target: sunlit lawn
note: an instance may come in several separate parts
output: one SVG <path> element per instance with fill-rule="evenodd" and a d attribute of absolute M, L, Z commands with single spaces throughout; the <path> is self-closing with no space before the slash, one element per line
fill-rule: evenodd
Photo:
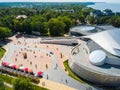
<path fill-rule="evenodd" d="M 0 49 L 0 60 L 2 58 L 5 52 L 5 49 L 1 48 Z"/>
<path fill-rule="evenodd" d="M 87 84 L 87 83 L 82 80 L 76 75 L 73 73 L 68 64 L 68 60 L 64 62 L 64 65 L 67 71 L 68 71 L 68 75 L 78 81 L 82 83 Z"/>

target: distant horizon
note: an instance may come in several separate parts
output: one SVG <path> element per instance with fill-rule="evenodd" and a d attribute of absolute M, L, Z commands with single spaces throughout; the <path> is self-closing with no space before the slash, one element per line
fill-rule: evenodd
<path fill-rule="evenodd" d="M 64 2 L 62 3 L 72 2 L 77 2 L 75 3 L 79 2 L 77 3 L 84 2 L 88 2 L 101 3 L 115 3 L 120 4 L 120 0 L 0 0 L 0 4 L 2 2 L 3 3 L 7 3 L 5 2 L 9 3 L 14 2 L 14 3 L 19 2 L 34 2 L 32 3 L 37 2 L 46 3 L 47 1 L 48 3 L 51 2 L 49 3 L 53 2 L 51 3 L 57 2 L 55 3 L 59 2 L 57 3 L 61 2 L 59 3 Z"/>
<path fill-rule="evenodd" d="M 6 1 L 9 2 L 55 2 L 53 1 Z M 82 2 L 80 1 L 54 1 L 57 2 Z M 95 2 L 97 3 L 107 3 L 105 2 Z M 86 1 L 89 2 L 93 2 L 95 1 Z M 5 1 L 0 1 L 1 2 L 7 2 Z M 86 3 L 86 2 L 85 1 L 85 3 Z"/>
<path fill-rule="evenodd" d="M 41 1 L 43 2 L 31 2 L 33 1 L 29 2 L 22 2 L 24 1 L 18 2 L 1 2 L 0 0 L 0 3 L 107 3 L 105 2 L 47 2 Z"/>
<path fill-rule="evenodd" d="M 39 1 L 18 1 L 21 2 L 41 2 Z M 55 2 L 53 1 L 40 1 L 43 2 Z M 17 1 L 8 1 L 11 2 L 19 2 Z M 78 1 L 68 1 L 71 2 L 78 2 Z M 69 2 L 67 1 L 61 1 L 64 2 Z M 87 1 L 90 2 L 95 2 L 93 1 Z M 58 2 L 62 2 L 60 1 L 55 1 Z M 79 1 L 79 3 L 80 2 L 82 1 Z M 2 2 L 1 0 L 0 2 Z M 97 3 L 99 3 L 98 1 Z M 101 3 L 101 2 L 100 1 L 100 3 Z M 105 3 L 106 3 L 106 2 L 105 1 Z"/>
<path fill-rule="evenodd" d="M 96 2 L 92 1 L 84 2 L 78 1 L 80 2 L 76 1 L 68 1 L 70 2 L 66 1 L 62 1 L 64 2 L 59 1 L 53 2 L 55 1 L 11 1 L 7 2 L 3 1 L 0 1 L 0 3 L 36 3 L 34 2 L 43 3 L 87 3 L 91 2 L 96 3 L 114 3 L 112 4 L 116 3 L 114 4 L 120 4 L 120 2 Z"/>
<path fill-rule="evenodd" d="M 2 1 L 3 3 L 6 2 L 89 2 L 100 3 L 104 3 L 102 2 L 107 3 L 120 3 L 120 1 L 112 0 L 56 0 L 58 1 L 54 0 L 0 0 L 0 4 Z"/>

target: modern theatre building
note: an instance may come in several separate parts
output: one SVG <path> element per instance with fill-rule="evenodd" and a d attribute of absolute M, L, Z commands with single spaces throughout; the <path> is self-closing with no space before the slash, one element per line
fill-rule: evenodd
<path fill-rule="evenodd" d="M 113 29 L 114 29 L 116 28 L 111 25 L 101 25 L 93 26 L 89 26 L 83 25 L 85 26 L 77 26 L 70 28 L 69 35 L 72 36 L 82 36 L 89 35 L 103 31 Z"/>
<path fill-rule="evenodd" d="M 90 35 L 83 37 L 89 39 L 88 41 L 84 41 L 80 39 L 78 42 L 78 43 L 79 44 L 72 48 L 71 53 L 70 51 L 69 65 L 73 72 L 75 73 L 82 78 L 89 81 L 94 83 L 103 85 L 108 86 L 120 86 L 120 29 L 115 28 L 115 29 L 108 30 L 100 32 Z"/>

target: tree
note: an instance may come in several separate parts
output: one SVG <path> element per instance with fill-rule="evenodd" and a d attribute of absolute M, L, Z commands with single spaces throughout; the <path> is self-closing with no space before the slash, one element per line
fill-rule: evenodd
<path fill-rule="evenodd" d="M 22 21 L 16 20 L 15 18 L 14 23 L 14 31 L 17 32 L 23 32 L 23 25 Z"/>
<path fill-rule="evenodd" d="M 68 33 L 70 28 L 72 25 L 72 20 L 66 16 L 62 17 L 58 17 L 58 21 L 59 20 L 65 23 L 65 28 L 64 29 L 65 33 Z"/>
<path fill-rule="evenodd" d="M 116 16 L 111 17 L 108 21 L 109 24 L 111 24 L 116 27 L 120 27 L 120 16 L 114 15 Z"/>
<path fill-rule="evenodd" d="M 15 80 L 13 86 L 14 90 L 33 90 L 33 87 L 31 83 L 28 79 L 22 78 L 18 78 L 16 79 Z"/>
<path fill-rule="evenodd" d="M 112 16 L 102 16 L 102 17 L 98 19 L 98 24 L 103 24 L 110 23 L 109 20 L 111 17 Z"/>
<path fill-rule="evenodd" d="M 0 78 L 0 90 L 5 90 L 5 86 L 3 81 L 4 80 Z"/>
<path fill-rule="evenodd" d="M 49 20 L 48 25 L 49 31 L 52 36 L 63 36 L 65 32 L 64 33 L 65 23 L 55 18 L 53 18 Z"/>
<path fill-rule="evenodd" d="M 85 24 L 85 16 L 81 14 L 78 16 L 78 20 L 79 19 L 81 24 Z"/>
<path fill-rule="evenodd" d="M 23 22 L 23 29 L 25 33 L 31 34 L 32 31 L 30 21 L 29 19 L 25 19 Z"/>
<path fill-rule="evenodd" d="M 4 27 L 9 27 L 7 28 L 13 29 L 14 20 L 14 16 L 12 15 L 7 15 L 9 16 L 5 16 L 3 19 L 4 23 L 3 21 L 2 23 Z"/>
<path fill-rule="evenodd" d="M 31 17 L 31 23 L 32 31 L 36 31 L 41 33 L 39 34 L 45 35 L 49 32 L 48 31 L 47 23 L 44 17 L 39 15 L 40 16 L 35 16 Z"/>
<path fill-rule="evenodd" d="M 47 35 L 48 31 L 48 23 L 47 22 L 43 22 L 43 30 L 42 28 L 41 32 L 43 35 Z"/>
<path fill-rule="evenodd" d="M 0 39 L 2 39 L 2 40 L 12 35 L 12 33 L 10 29 L 4 27 L 0 27 Z"/>
<path fill-rule="evenodd" d="M 91 16 L 87 16 L 87 20 L 89 23 L 90 24 L 97 24 L 97 17 Z"/>
<path fill-rule="evenodd" d="M 52 18 L 55 18 L 56 16 L 56 12 L 51 9 L 48 9 L 46 13 L 42 14 L 44 15 L 44 18 L 45 16 L 48 21 Z"/>

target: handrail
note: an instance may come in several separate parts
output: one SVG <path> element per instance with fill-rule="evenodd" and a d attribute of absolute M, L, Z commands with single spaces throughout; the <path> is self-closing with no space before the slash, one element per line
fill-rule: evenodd
<path fill-rule="evenodd" d="M 71 49 L 71 53 L 73 56 L 73 52 L 76 48 L 77 50 L 77 46 L 78 48 L 81 44 L 78 40 L 78 44 Z"/>

